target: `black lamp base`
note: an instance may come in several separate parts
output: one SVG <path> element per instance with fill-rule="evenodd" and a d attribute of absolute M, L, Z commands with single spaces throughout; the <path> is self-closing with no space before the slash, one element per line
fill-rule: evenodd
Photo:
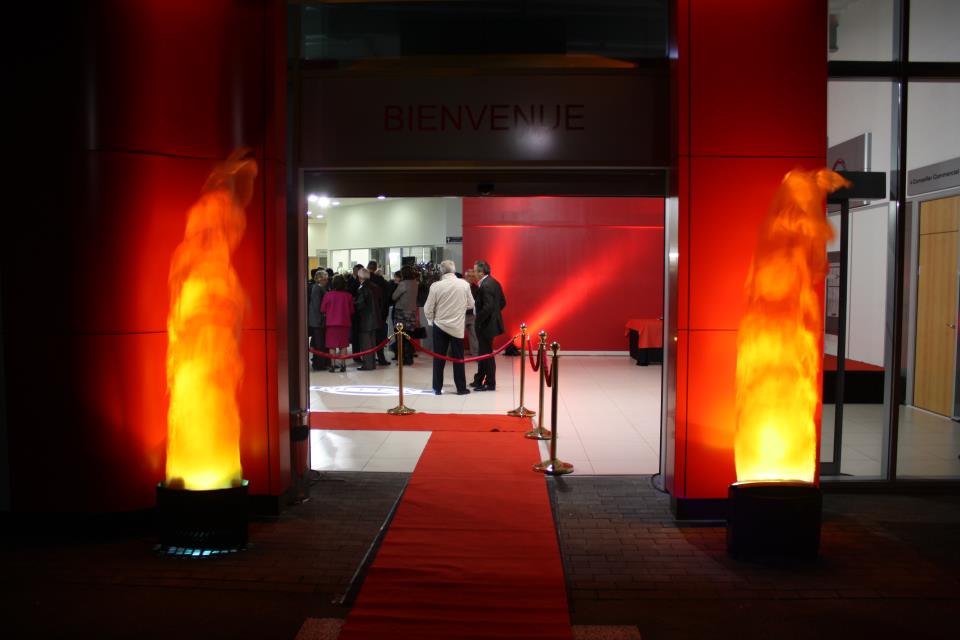
<path fill-rule="evenodd" d="M 822 494 L 818 487 L 810 483 L 795 481 L 755 481 L 732 483 L 728 491 L 727 544 L 729 554 L 739 559 L 769 559 L 808 562 L 815 561 L 819 551 L 822 504 Z"/>
<path fill-rule="evenodd" d="M 160 545 L 162 549 L 181 548 L 204 550 L 233 550 L 245 548 L 248 538 L 248 482 L 244 481 L 240 486 L 225 489 L 205 490 L 190 490 L 165 487 L 162 483 L 157 485 L 157 505 L 156 514 Z"/>

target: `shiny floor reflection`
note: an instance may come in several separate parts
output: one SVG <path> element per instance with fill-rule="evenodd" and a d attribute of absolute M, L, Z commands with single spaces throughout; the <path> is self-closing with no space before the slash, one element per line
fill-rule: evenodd
<path fill-rule="evenodd" d="M 562 361 L 557 417 L 558 433 L 558 457 L 575 465 L 576 473 L 583 475 L 654 474 L 659 468 L 661 366 L 638 367 L 628 356 L 566 356 Z M 502 356 L 497 358 L 497 391 L 457 396 L 453 385 L 451 366 L 446 366 L 444 394 L 436 397 L 431 388 L 432 365 L 430 360 L 417 358 L 414 366 L 404 368 L 405 404 L 419 411 L 434 413 L 504 413 L 519 406 L 519 358 Z M 397 368 L 393 364 L 373 371 L 358 371 L 352 362 L 346 373 L 311 372 L 311 411 L 383 412 L 397 404 Z M 381 465 L 375 459 L 391 457 L 376 449 L 365 458 L 379 436 L 350 434 L 386 432 L 314 431 L 314 434 L 333 434 L 323 441 L 323 458 L 314 457 L 314 468 L 374 471 Z M 538 411 L 538 381 L 528 367 L 524 406 Z M 545 426 L 551 426 L 550 400 L 547 394 Z M 477 365 L 467 365 L 467 379 L 471 379 Z M 356 447 L 348 450 L 345 440 L 355 439 Z M 547 456 L 546 443 L 541 443 L 541 455 Z M 402 438 L 399 431 L 393 433 L 397 442 Z"/>

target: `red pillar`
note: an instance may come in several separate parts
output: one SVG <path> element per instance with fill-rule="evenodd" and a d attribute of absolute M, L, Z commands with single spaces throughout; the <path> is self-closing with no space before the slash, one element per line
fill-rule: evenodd
<path fill-rule="evenodd" d="M 678 116 L 675 139 L 679 217 L 678 327 L 677 336 L 677 395 L 674 458 L 665 477 L 679 515 L 695 515 L 701 500 L 725 498 L 728 484 L 735 480 L 733 452 L 736 332 L 743 309 L 743 288 L 760 224 L 782 175 L 795 167 L 816 168 L 825 163 L 827 63 L 826 58 L 826 1 L 804 0 L 722 2 L 718 0 L 676 0 L 675 9 L 674 111 Z"/>
<path fill-rule="evenodd" d="M 42 110 L 25 113 L 23 125 L 37 137 L 26 141 L 32 172 L 24 186 L 36 195 L 15 221 L 5 222 L 3 296 L 12 504 L 15 511 L 115 511 L 152 507 L 155 484 L 164 478 L 167 403 L 165 371 L 168 260 L 184 231 L 186 209 L 196 199 L 213 164 L 239 145 L 252 146 L 260 169 L 243 241 L 233 259 L 250 302 L 241 335 L 246 374 L 239 394 L 243 424 L 241 460 L 253 494 L 280 496 L 289 482 L 289 415 L 286 373 L 285 92 L 285 4 L 277 1 L 129 2 L 113 0 L 72 9 L 63 31 L 71 40 L 54 56 L 30 70 L 39 92 L 52 83 Z M 45 29 L 39 15 L 27 28 Z"/>

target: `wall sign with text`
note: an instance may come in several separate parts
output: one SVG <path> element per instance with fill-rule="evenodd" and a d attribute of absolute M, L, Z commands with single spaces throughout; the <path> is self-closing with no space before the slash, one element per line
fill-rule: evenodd
<path fill-rule="evenodd" d="M 960 186 L 960 157 L 907 171 L 907 194 L 912 196 Z"/>
<path fill-rule="evenodd" d="M 661 168 L 669 166 L 669 79 L 666 73 L 643 71 L 627 73 L 584 75 L 520 75 L 447 77 L 381 77 L 326 75 L 305 75 L 302 82 L 301 127 L 302 167 L 372 166 L 383 167 L 423 164 L 592 166 Z"/>

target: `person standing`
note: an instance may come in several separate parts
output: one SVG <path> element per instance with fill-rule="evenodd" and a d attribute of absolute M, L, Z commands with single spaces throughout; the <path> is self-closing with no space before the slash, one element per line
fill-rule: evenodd
<path fill-rule="evenodd" d="M 469 285 L 465 280 L 456 277 L 454 261 L 445 260 L 440 263 L 441 278 L 430 287 L 424 307 L 424 312 L 428 322 L 433 328 L 432 334 L 433 348 L 439 354 L 446 354 L 450 348 L 453 358 L 463 359 L 463 340 L 466 310 L 473 308 L 474 304 Z M 458 396 L 471 393 L 466 384 L 464 363 L 456 361 L 453 365 L 455 383 Z M 436 395 L 442 394 L 445 360 L 435 357 L 433 364 L 433 388 Z"/>
<path fill-rule="evenodd" d="M 501 285 L 490 274 L 490 265 L 484 261 L 477 261 L 473 268 L 480 278 L 477 291 L 475 317 L 475 328 L 478 340 L 479 352 L 481 356 L 493 353 L 493 339 L 504 332 L 504 324 L 501 311 L 507 305 Z M 477 373 L 471 385 L 478 391 L 493 391 L 496 387 L 496 359 L 492 357 L 479 361 Z"/>
<path fill-rule="evenodd" d="M 388 296 L 388 284 L 384 277 L 378 272 L 379 266 L 377 261 L 371 260 L 368 264 L 367 268 L 370 274 L 368 285 L 374 285 L 378 299 L 380 313 L 379 324 L 376 330 L 375 335 L 376 345 L 386 340 L 387 335 L 387 327 L 386 322 L 390 304 L 390 299 Z M 377 363 L 382 366 L 390 364 L 384 353 L 384 349 L 380 349 L 376 354 Z"/>
<path fill-rule="evenodd" d="M 315 351 L 326 352 L 324 315 L 321 311 L 322 301 L 327 292 L 328 278 L 327 272 L 322 269 L 317 269 L 314 275 L 314 283 L 310 291 L 308 311 L 308 323 L 311 346 Z M 319 371 L 330 366 L 330 359 L 312 353 L 311 363 L 313 371 Z"/>
<path fill-rule="evenodd" d="M 479 355 L 479 349 L 477 336 L 475 328 L 475 313 L 474 309 L 470 309 L 466 312 L 465 325 L 465 336 L 468 341 L 468 348 L 469 354 L 473 357 Z M 475 301 L 478 289 L 476 273 L 472 268 L 466 271 L 465 278 L 470 285 L 472 295 Z"/>
<path fill-rule="evenodd" d="M 342 275 L 337 275 L 332 279 L 331 290 L 324 295 L 320 309 L 325 321 L 325 340 L 327 348 L 332 349 L 335 354 L 346 354 L 346 347 L 350 344 L 351 324 L 351 318 L 354 313 L 353 297 L 346 291 L 346 280 Z M 339 359 L 339 371 L 344 372 L 346 368 L 345 360 Z M 338 368 L 335 363 L 330 366 L 329 372 L 335 372 Z"/>
<path fill-rule="evenodd" d="M 360 268 L 357 273 L 359 284 L 354 299 L 354 305 L 356 312 L 357 325 L 356 330 L 358 341 L 354 346 L 354 353 L 371 349 L 376 345 L 376 330 L 381 318 L 379 292 L 377 287 L 370 280 L 370 272 L 365 268 Z M 369 353 L 361 357 L 361 366 L 356 369 L 359 371 L 368 371 L 375 370 L 377 362 L 374 353 Z"/>
<path fill-rule="evenodd" d="M 419 285 L 419 275 L 416 269 L 410 266 L 404 266 L 400 273 L 402 277 L 392 295 L 394 306 L 394 323 L 403 323 L 405 334 L 410 335 L 418 325 L 418 308 L 417 304 Z M 414 351 L 413 345 L 407 338 L 403 338 L 403 365 L 408 366 L 413 365 Z"/>
<path fill-rule="evenodd" d="M 357 293 L 360 285 L 360 281 L 358 275 L 359 270 L 363 268 L 361 264 L 354 264 L 351 275 L 346 278 L 346 290 L 353 298 L 356 303 Z M 354 352 L 359 351 L 358 346 L 360 341 L 358 331 L 359 323 L 356 308 L 351 323 L 351 329 L 350 342 L 353 347 Z M 353 362 L 360 363 L 360 358 L 355 357 Z"/>

